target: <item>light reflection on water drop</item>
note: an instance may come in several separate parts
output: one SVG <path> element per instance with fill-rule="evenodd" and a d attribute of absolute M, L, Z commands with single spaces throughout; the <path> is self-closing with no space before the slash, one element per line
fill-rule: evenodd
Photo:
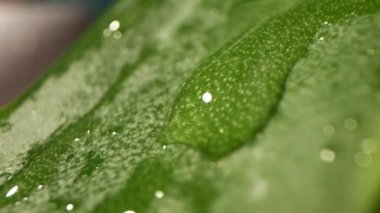
<path fill-rule="evenodd" d="M 72 211 L 74 209 L 74 205 L 70 203 L 66 205 L 66 210 L 68 211 Z"/>
<path fill-rule="evenodd" d="M 7 192 L 7 193 L 5 197 L 10 197 L 14 195 L 18 190 L 19 187 L 17 185 L 13 187 Z"/>
<path fill-rule="evenodd" d="M 75 142 L 79 142 L 81 140 L 79 138 L 75 138 L 74 140 Z"/>
<path fill-rule="evenodd" d="M 211 93 L 209 92 L 205 92 L 202 96 L 202 98 L 203 102 L 208 103 L 210 103 L 211 102 L 213 98 Z"/>
<path fill-rule="evenodd" d="M 334 162 L 334 161 L 336 157 L 336 155 L 334 151 L 329 149 L 322 149 L 320 153 L 320 159 L 325 162 L 329 163 Z"/>
<path fill-rule="evenodd" d="M 155 197 L 159 199 L 163 198 L 164 196 L 164 192 L 159 190 L 155 192 Z"/>
<path fill-rule="evenodd" d="M 40 185 L 36 188 L 40 190 L 43 189 L 43 185 Z"/>
<path fill-rule="evenodd" d="M 7 181 L 11 179 L 12 175 L 13 174 L 4 171 L 2 172 L 0 172 L 0 185 Z"/>
<path fill-rule="evenodd" d="M 109 26 L 102 31 L 104 37 L 108 37 L 112 36 L 113 38 L 117 40 L 122 38 L 123 33 L 119 31 L 121 25 L 120 21 L 116 20 L 112 20 L 114 21 L 110 22 Z"/>
<path fill-rule="evenodd" d="M 117 31 L 120 27 L 120 22 L 117 20 L 112 21 L 109 25 L 109 29 L 112 31 Z"/>
<path fill-rule="evenodd" d="M 137 213 L 135 211 L 131 210 L 127 210 L 127 211 L 122 212 L 124 213 Z"/>

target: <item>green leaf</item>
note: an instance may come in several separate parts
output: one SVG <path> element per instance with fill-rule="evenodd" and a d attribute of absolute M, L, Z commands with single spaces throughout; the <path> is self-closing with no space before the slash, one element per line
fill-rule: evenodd
<path fill-rule="evenodd" d="M 297 1 L 293 0 L 254 1 L 247 0 L 123 1 L 118 2 L 104 17 L 97 22 L 29 93 L 0 113 L 0 212 L 176 212 L 376 212 L 380 187 L 379 155 L 380 81 L 380 14 L 380 2 L 376 0 Z M 110 30 L 109 23 L 119 21 L 120 29 Z"/>
<path fill-rule="evenodd" d="M 281 97 L 289 71 L 299 59 L 304 56 L 317 31 L 324 25 L 333 24 L 350 15 L 357 16 L 374 12 L 380 5 L 377 1 L 370 2 L 366 1 L 353 3 L 345 1 L 320 1 L 303 5 L 278 18 L 269 21 L 258 28 L 241 36 L 235 41 L 214 54 L 201 64 L 184 86 L 174 107 L 168 126 L 168 133 L 165 139 L 169 142 L 182 142 L 195 146 L 212 155 L 222 155 L 229 152 L 251 138 L 253 134 L 262 128 L 273 112 Z"/>

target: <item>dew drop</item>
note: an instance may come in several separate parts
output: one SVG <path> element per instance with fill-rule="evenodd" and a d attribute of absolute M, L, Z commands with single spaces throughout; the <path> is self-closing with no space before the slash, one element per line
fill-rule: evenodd
<path fill-rule="evenodd" d="M 12 174 L 7 172 L 1 172 L 0 175 L 0 185 L 6 181 L 9 180 L 10 177 L 12 177 Z"/>
<path fill-rule="evenodd" d="M 17 185 L 13 187 L 7 192 L 7 193 L 5 197 L 10 197 L 14 195 L 18 190 L 19 187 Z"/>
<path fill-rule="evenodd" d="M 70 203 L 66 205 L 66 210 L 68 211 L 72 211 L 74 209 L 74 205 Z"/>
<path fill-rule="evenodd" d="M 40 190 L 43 189 L 43 185 L 40 185 L 36 188 Z"/>
<path fill-rule="evenodd" d="M 209 92 L 205 92 L 202 96 L 202 98 L 203 102 L 208 103 L 210 103 L 211 102 L 213 98 L 211 93 Z"/>
<path fill-rule="evenodd" d="M 79 142 L 81 140 L 79 138 L 75 138 L 74 140 L 75 142 Z"/>
<path fill-rule="evenodd" d="M 124 213 L 137 213 L 135 211 L 131 210 L 127 210 L 127 211 L 122 212 Z"/>
<path fill-rule="evenodd" d="M 371 166 L 373 162 L 373 160 L 371 155 L 363 152 L 360 152 L 355 155 L 355 164 L 360 167 L 365 168 Z"/>
<path fill-rule="evenodd" d="M 358 126 L 358 124 L 356 120 L 352 118 L 348 118 L 344 120 L 344 127 L 348 130 L 356 130 Z"/>
<path fill-rule="evenodd" d="M 155 197 L 159 199 L 163 198 L 164 196 L 164 192 L 159 190 L 155 192 Z"/>
<path fill-rule="evenodd" d="M 118 133 L 114 131 L 110 134 L 113 136 L 116 136 Z"/>
<path fill-rule="evenodd" d="M 164 145 L 163 144 L 162 149 L 166 150 L 164 149 L 167 149 L 167 147 L 168 146 Z"/>
<path fill-rule="evenodd" d="M 112 21 L 109 25 L 109 30 L 112 31 L 117 31 L 120 27 L 120 22 L 117 20 Z"/>
<path fill-rule="evenodd" d="M 320 159 L 325 162 L 330 163 L 334 161 L 336 156 L 335 152 L 333 150 L 327 149 L 322 149 L 320 153 Z"/>

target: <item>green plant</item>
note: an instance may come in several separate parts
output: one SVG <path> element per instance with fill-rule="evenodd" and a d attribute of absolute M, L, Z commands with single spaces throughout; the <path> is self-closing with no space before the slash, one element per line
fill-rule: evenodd
<path fill-rule="evenodd" d="M 128 1 L 118 2 L 103 18 L 96 23 L 30 92 L 0 113 L 0 212 L 43 212 L 66 211 L 93 212 L 251 212 L 377 212 L 380 178 L 378 145 L 379 136 L 380 42 L 380 2 L 376 0 L 332 0 L 310 1 L 292 0 L 264 1 L 244 0 Z"/>

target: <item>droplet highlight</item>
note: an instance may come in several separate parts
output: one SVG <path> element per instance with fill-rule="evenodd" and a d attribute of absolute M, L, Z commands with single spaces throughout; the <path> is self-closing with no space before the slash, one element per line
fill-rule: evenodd
<path fill-rule="evenodd" d="M 110 32 L 111 31 L 117 31 L 120 27 L 120 22 L 117 20 L 112 21 L 109 25 Z"/>
<path fill-rule="evenodd" d="M 202 95 L 202 99 L 204 103 L 210 103 L 212 101 L 213 97 L 211 93 L 210 92 L 206 92 Z"/>
<path fill-rule="evenodd" d="M 334 151 L 329 149 L 322 149 L 320 153 L 320 159 L 325 162 L 330 163 L 334 162 L 336 157 L 336 155 Z"/>
<path fill-rule="evenodd" d="M 19 187 L 17 185 L 13 187 L 7 192 L 7 193 L 5 197 L 10 197 L 14 195 L 18 190 Z"/>
<path fill-rule="evenodd" d="M 70 203 L 71 204 L 67 204 L 66 207 L 66 211 L 70 211 L 74 210 L 74 205 Z"/>
<path fill-rule="evenodd" d="M 158 199 L 160 199 L 164 197 L 164 192 L 159 190 L 155 192 L 155 197 Z"/>

